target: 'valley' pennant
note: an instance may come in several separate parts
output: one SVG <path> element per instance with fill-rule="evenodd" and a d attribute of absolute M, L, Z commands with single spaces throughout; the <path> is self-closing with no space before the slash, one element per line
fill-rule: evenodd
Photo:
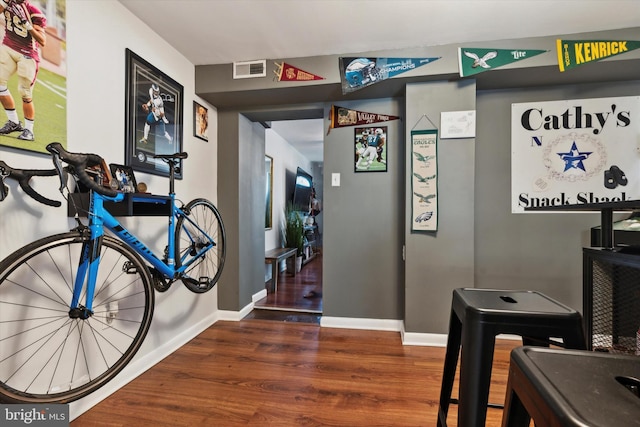
<path fill-rule="evenodd" d="M 320 80 L 324 80 L 324 78 L 300 69 L 284 62 L 281 64 L 275 63 L 278 69 L 273 71 L 277 77 L 278 81 L 305 81 Z"/>
<path fill-rule="evenodd" d="M 332 105 L 330 113 L 330 125 L 327 133 L 328 135 L 331 129 L 342 127 L 363 125 L 396 120 L 400 118 L 399 116 L 388 115 L 354 110 Z"/>
<path fill-rule="evenodd" d="M 461 78 L 487 71 L 522 60 L 530 58 L 540 54 L 548 52 L 547 50 L 509 49 L 471 48 L 458 48 L 459 70 Z"/>
<path fill-rule="evenodd" d="M 440 57 L 426 58 L 376 58 L 354 57 L 339 57 L 339 63 L 343 95 L 371 85 L 408 71 L 412 70 L 440 59 Z"/>
<path fill-rule="evenodd" d="M 558 39 L 556 44 L 557 46 L 558 64 L 561 72 L 591 62 L 596 61 L 628 52 L 640 48 L 640 41 L 591 40 L 564 40 Z"/>

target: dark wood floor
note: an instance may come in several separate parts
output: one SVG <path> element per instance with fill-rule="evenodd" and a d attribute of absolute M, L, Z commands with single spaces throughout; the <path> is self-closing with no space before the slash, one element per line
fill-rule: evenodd
<path fill-rule="evenodd" d="M 254 304 L 255 308 L 260 309 L 283 310 L 288 311 L 292 310 L 313 313 L 322 313 L 322 256 L 319 252 L 314 258 L 302 267 L 301 271 L 294 276 L 284 271 L 279 274 L 278 279 L 278 288 L 276 292 L 272 293 L 268 293 L 266 297 L 258 301 Z"/>
<path fill-rule="evenodd" d="M 220 321 L 111 396 L 72 422 L 70 427 L 103 426 L 230 426 L 435 426 L 445 348 L 403 346 L 399 334 L 394 332 L 323 328 L 311 324 L 251 319 L 238 322 Z M 518 341 L 499 341 L 496 349 L 490 396 L 490 402 L 503 402 L 505 394 L 509 353 Z M 487 416 L 487 427 L 499 427 L 503 410 L 489 408 Z M 456 426 L 456 406 L 452 404 L 448 421 L 449 425 Z M 456 384 L 452 396 L 458 396 Z"/>

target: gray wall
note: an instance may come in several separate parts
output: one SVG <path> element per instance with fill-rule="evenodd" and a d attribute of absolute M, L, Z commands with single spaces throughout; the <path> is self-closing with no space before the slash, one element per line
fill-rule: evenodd
<path fill-rule="evenodd" d="M 400 121 L 389 122 L 389 171 L 385 173 L 353 173 L 353 128 L 334 129 L 325 139 L 325 161 L 323 173 L 324 316 L 383 319 L 404 319 L 407 332 L 446 333 L 452 289 L 462 286 L 515 289 L 537 289 L 577 309 L 582 307 L 581 247 L 588 245 L 589 227 L 599 224 L 599 214 L 510 214 L 510 108 L 511 102 L 639 95 L 638 76 L 628 77 L 638 64 L 639 50 L 560 74 L 551 55 L 541 55 L 512 67 L 478 75 L 475 82 L 471 79 L 453 81 L 450 74 L 458 69 L 450 55 L 423 69 L 433 72 L 428 81 L 394 78 L 358 92 L 359 100 L 341 96 L 332 85 L 276 85 L 266 82 L 232 82 L 226 66 L 196 67 L 197 92 L 214 104 L 223 97 L 218 119 L 220 202 L 228 231 L 233 228 L 228 241 L 231 248 L 220 291 L 220 309 L 239 310 L 251 302 L 251 295 L 263 289 L 263 233 L 261 216 L 251 225 L 245 211 L 255 203 L 255 210 L 261 213 L 263 176 L 255 176 L 253 184 L 243 180 L 253 176 L 252 164 L 239 156 L 246 154 L 261 162 L 264 151 L 257 125 L 239 121 L 238 111 L 247 113 L 251 120 L 260 120 L 261 110 L 281 110 L 288 104 L 285 119 L 318 117 L 315 112 L 324 101 L 325 118 L 331 103 L 363 111 L 380 112 L 404 118 Z M 410 153 L 406 148 L 412 128 L 424 113 L 438 126 L 441 111 L 474 110 L 478 113 L 476 139 L 439 140 L 439 229 L 437 233 L 411 233 L 409 214 L 411 171 L 407 169 Z M 586 39 L 634 39 L 636 28 L 580 36 Z M 531 48 L 547 46 L 556 38 L 531 39 Z M 331 173 L 341 173 L 341 187 L 331 187 Z M 303 67 L 314 71 L 314 59 L 306 58 Z M 392 52 L 395 57 L 421 56 L 408 52 Z M 494 47 L 513 45 L 514 41 L 499 41 Z M 406 241 L 406 262 L 402 262 L 402 246 Z M 393 89 L 393 95 L 380 96 L 376 94 Z M 326 65 L 328 58 L 320 57 L 317 64 Z M 435 47 L 449 53 L 452 47 Z M 525 46 L 522 39 L 514 44 Z"/>
<path fill-rule="evenodd" d="M 236 112 L 219 112 L 218 139 L 219 143 L 218 158 L 219 183 L 218 192 L 218 205 L 224 222 L 227 241 L 226 260 L 218 291 L 218 309 L 236 311 L 248 304 L 252 296 L 264 287 L 264 214 L 263 210 L 265 181 L 264 172 L 264 129 L 258 124 L 250 121 Z"/>
<path fill-rule="evenodd" d="M 405 319 L 405 331 L 413 332 L 447 333 L 452 290 L 459 287 L 473 287 L 474 261 L 474 173 L 475 139 L 441 139 L 439 134 L 437 149 L 438 181 L 438 232 L 411 232 L 411 205 L 412 192 L 410 134 L 412 129 L 419 130 L 430 129 L 440 125 L 440 113 L 444 111 L 463 111 L 475 109 L 476 86 L 473 80 L 453 82 L 439 82 L 408 84 L 406 91 L 406 126 L 405 133 L 407 152 L 404 157 L 407 167 L 403 191 L 407 196 L 402 198 L 406 210 L 403 234 L 406 240 Z"/>
<path fill-rule="evenodd" d="M 402 281 L 402 209 L 404 197 L 404 154 L 403 121 L 397 120 L 379 124 L 387 127 L 387 172 L 354 172 L 354 127 L 334 129 L 325 138 L 324 150 L 323 265 L 323 316 L 383 319 L 402 319 Z M 340 106 L 363 111 L 402 116 L 401 101 L 388 99 L 352 102 L 342 102 Z M 331 185 L 331 173 L 340 173 L 341 183 L 338 188 Z"/>
<path fill-rule="evenodd" d="M 475 224 L 475 286 L 483 288 L 526 289 L 538 290 L 582 312 L 582 247 L 589 246 L 589 229 L 600 224 L 600 213 L 557 213 L 511 214 L 511 103 L 573 99 L 640 95 L 640 80 L 635 82 L 580 85 L 571 85 L 512 90 L 479 92 L 477 99 L 476 172 L 475 177 L 476 193 L 474 210 Z M 619 214 L 616 219 L 623 218 L 625 214 Z"/>

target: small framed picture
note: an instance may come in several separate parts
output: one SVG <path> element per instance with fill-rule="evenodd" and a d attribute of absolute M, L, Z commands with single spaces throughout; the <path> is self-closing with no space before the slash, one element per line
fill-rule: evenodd
<path fill-rule="evenodd" d="M 117 189 L 120 191 L 127 193 L 133 193 L 137 192 L 137 184 L 133 170 L 131 167 L 112 163 L 110 167 L 112 178 L 118 184 Z"/>
<path fill-rule="evenodd" d="M 194 113 L 194 136 L 205 141 L 208 141 L 208 109 L 202 105 L 195 101 L 194 101 L 193 105 Z"/>
<path fill-rule="evenodd" d="M 387 126 L 379 127 L 361 127 L 355 128 L 355 136 L 354 140 L 355 150 L 355 172 L 387 172 Z"/>

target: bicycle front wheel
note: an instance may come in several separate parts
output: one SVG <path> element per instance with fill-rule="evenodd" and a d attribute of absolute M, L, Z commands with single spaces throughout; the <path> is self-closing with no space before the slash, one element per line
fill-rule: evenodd
<path fill-rule="evenodd" d="M 179 216 L 176 228 L 176 260 L 179 267 L 188 262 L 192 262 L 183 274 L 181 279 L 187 288 L 193 292 L 198 293 L 206 292 L 213 288 L 221 275 L 225 260 L 226 252 L 226 237 L 221 215 L 213 204 L 205 199 L 195 199 L 188 203 L 183 210 L 187 213 L 187 216 Z M 203 249 L 212 244 L 215 245 L 203 253 Z"/>
<path fill-rule="evenodd" d="M 0 400 L 11 403 L 66 403 L 83 397 L 107 383 L 131 360 L 143 341 L 151 323 L 154 303 L 154 295 L 149 271 L 138 255 L 120 241 L 104 235 L 100 255 L 100 262 L 91 315 L 86 319 L 69 316 L 73 287 L 83 246 L 88 238 L 84 233 L 73 231 L 40 239 L 16 251 L 0 263 Z M 80 303 L 85 304 L 85 288 Z"/>

